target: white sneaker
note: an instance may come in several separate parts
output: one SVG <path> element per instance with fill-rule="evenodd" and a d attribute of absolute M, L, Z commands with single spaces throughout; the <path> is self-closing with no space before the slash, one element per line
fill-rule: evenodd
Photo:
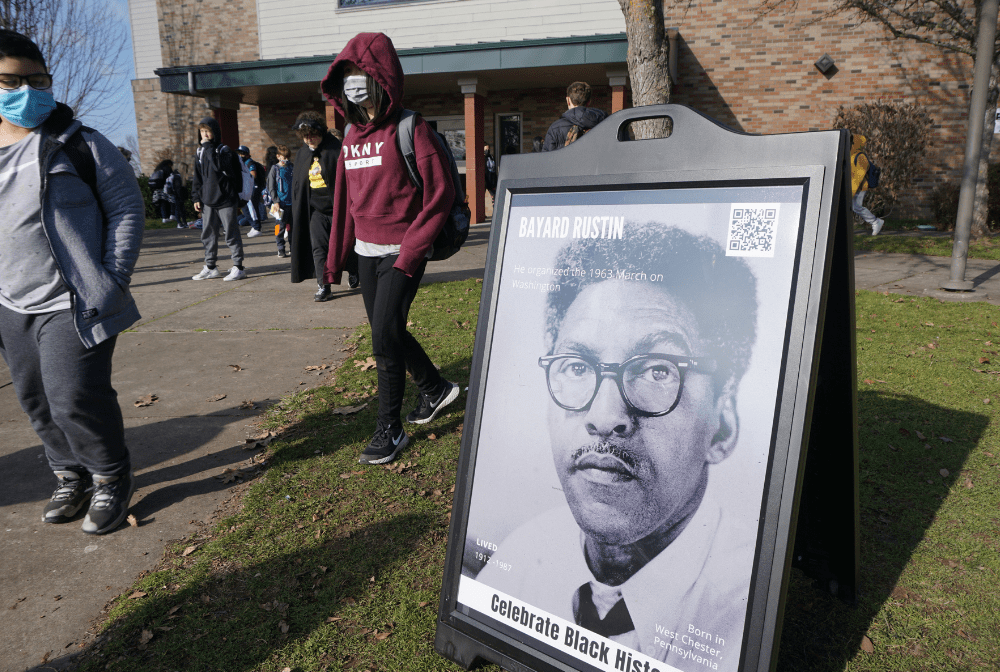
<path fill-rule="evenodd" d="M 248 239 L 249 238 L 254 238 L 263 235 L 261 230 L 255 229 L 251 229 L 247 234 Z"/>
<path fill-rule="evenodd" d="M 233 266 L 226 277 L 223 278 L 224 281 L 231 281 L 245 279 L 247 275 L 245 271 L 235 266 Z"/>
<path fill-rule="evenodd" d="M 197 280 L 212 279 L 216 278 L 221 277 L 221 273 L 217 267 L 210 269 L 205 265 L 202 270 L 196 275 L 192 276 L 192 280 Z"/>
<path fill-rule="evenodd" d="M 882 228 L 884 223 L 883 219 L 879 218 L 873 223 L 872 228 L 872 236 L 878 235 Z"/>

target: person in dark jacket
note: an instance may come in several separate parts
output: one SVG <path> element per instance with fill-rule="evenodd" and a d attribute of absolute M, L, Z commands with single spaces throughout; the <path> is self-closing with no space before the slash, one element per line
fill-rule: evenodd
<path fill-rule="evenodd" d="M 0 201 L 4 205 L 3 247 L 0 251 L 0 354 L 8 364 L 14 392 L 42 443 L 47 463 L 59 482 L 43 512 L 44 523 L 68 523 L 90 503 L 82 525 L 83 533 L 105 534 L 124 522 L 136 486 L 116 391 L 112 385 L 112 362 L 117 335 L 141 318 L 128 286 L 143 237 L 146 210 L 132 169 L 118 149 L 97 131 L 83 127 L 71 108 L 54 100 L 51 91 L 53 81 L 40 50 L 29 38 L 10 30 L 0 30 Z"/>
<path fill-rule="evenodd" d="M 199 142 L 195 164 L 192 192 L 192 199 L 195 211 L 201 214 L 203 222 L 201 240 L 205 250 L 205 265 L 201 272 L 192 277 L 193 280 L 213 279 L 223 275 L 216 267 L 220 227 L 224 232 L 227 244 L 231 252 L 233 266 L 223 280 L 228 281 L 246 279 L 246 273 L 243 264 L 243 244 L 237 221 L 239 206 L 239 189 L 242 184 L 242 174 L 238 156 L 227 146 L 221 144 L 221 131 L 217 121 L 212 117 L 206 116 L 198 124 Z"/>
<path fill-rule="evenodd" d="M 550 126 L 546 134 L 542 151 L 552 151 L 563 147 L 575 140 L 605 119 L 608 115 L 602 110 L 585 106 L 591 101 L 591 88 L 586 82 L 575 82 L 567 88 L 566 102 L 568 109 L 563 115 Z"/>
<path fill-rule="evenodd" d="M 422 191 L 414 185 L 397 144 L 398 123 L 402 114 L 403 70 L 391 40 L 383 33 L 362 33 L 352 38 L 336 58 L 320 86 L 325 97 L 352 124 L 345 136 L 337 174 L 326 281 L 339 284 L 351 252 L 356 252 L 362 293 L 372 332 L 372 348 L 377 367 L 379 408 L 376 429 L 372 440 L 358 460 L 365 465 L 391 462 L 410 441 L 400 421 L 407 371 L 421 392 L 418 407 L 405 417 L 409 423 L 427 424 L 459 396 L 459 386 L 443 378 L 413 335 L 406 328 L 409 308 L 414 299 L 434 241 L 446 223 L 456 197 L 448 158 L 431 125 L 417 115 L 413 129 L 416 167 L 424 185 Z"/>
<path fill-rule="evenodd" d="M 152 202 L 160 214 L 162 223 L 166 223 L 173 218 L 171 204 L 165 189 L 166 181 L 173 170 L 173 161 L 168 159 L 160 162 L 155 168 L 153 172 L 150 176 L 148 182 L 152 192 Z"/>
<path fill-rule="evenodd" d="M 294 125 L 295 133 L 304 144 L 295 155 L 292 181 L 291 254 L 291 282 L 296 283 L 315 278 L 319 285 L 313 301 L 321 302 L 334 298 L 329 285 L 323 278 L 326 269 L 333 210 L 334 187 L 338 169 L 338 158 L 343 144 L 328 130 L 324 115 L 314 111 L 306 111 L 299 115 Z M 349 273 L 356 275 L 356 259 Z"/>
<path fill-rule="evenodd" d="M 290 149 L 285 145 L 276 146 L 276 153 L 275 162 L 268 173 L 265 193 L 272 204 L 270 208 L 270 213 L 276 220 L 275 235 L 279 258 L 286 258 L 287 221 L 291 218 L 292 206 L 291 199 L 293 170 L 294 166 L 290 159 Z"/>

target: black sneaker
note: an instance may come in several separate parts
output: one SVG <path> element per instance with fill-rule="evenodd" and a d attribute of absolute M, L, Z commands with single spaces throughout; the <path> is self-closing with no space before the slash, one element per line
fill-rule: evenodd
<path fill-rule="evenodd" d="M 354 289 L 358 288 L 360 284 L 360 280 L 358 275 L 354 274 L 348 274 L 348 282 L 349 288 Z"/>
<path fill-rule="evenodd" d="M 409 444 L 409 438 L 401 426 L 385 428 L 379 425 L 372 440 L 359 459 L 359 464 L 370 464 L 374 465 L 388 463 L 395 459 L 399 452 Z"/>
<path fill-rule="evenodd" d="M 90 508 L 84 520 L 82 528 L 85 533 L 92 534 L 103 534 L 115 529 L 125 520 L 130 502 L 136 487 L 134 477 L 131 472 L 116 476 L 109 476 L 93 475 L 94 484 L 93 495 Z"/>
<path fill-rule="evenodd" d="M 421 393 L 417 406 L 406 418 L 407 422 L 417 424 L 425 424 L 434 420 L 442 409 L 456 399 L 459 394 L 459 385 L 443 379 L 441 391 L 433 398 Z"/>
<path fill-rule="evenodd" d="M 314 296 L 314 302 L 324 302 L 334 297 L 329 285 L 320 285 L 317 291 Z"/>
<path fill-rule="evenodd" d="M 279 248 L 277 252 L 277 257 L 280 258 L 286 258 L 286 253 L 284 249 Z"/>
<path fill-rule="evenodd" d="M 56 471 L 55 474 L 58 479 L 58 486 L 43 511 L 43 522 L 50 523 L 59 523 L 66 522 L 74 517 L 92 497 L 92 482 L 89 474 L 81 475 L 71 471 Z"/>

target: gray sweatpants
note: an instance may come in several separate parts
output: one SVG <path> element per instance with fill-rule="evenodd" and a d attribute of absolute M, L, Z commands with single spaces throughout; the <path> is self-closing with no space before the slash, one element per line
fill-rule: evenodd
<path fill-rule="evenodd" d="M 205 265 L 213 269 L 216 265 L 218 250 L 218 239 L 221 227 L 224 233 L 226 242 L 231 252 L 233 264 L 242 267 L 244 257 L 242 239 L 237 220 L 237 207 L 215 207 L 202 204 L 202 227 L 201 240 L 205 250 Z"/>
<path fill-rule="evenodd" d="M 71 310 L 29 315 L 21 314 L 0 305 L 0 353 L 10 368 L 14 389 L 21 406 L 42 442 L 50 468 L 54 471 L 66 470 L 101 475 L 119 475 L 130 471 L 130 458 L 125 442 L 122 413 L 111 380 L 115 336 L 90 349 L 85 348 L 76 331 Z"/>

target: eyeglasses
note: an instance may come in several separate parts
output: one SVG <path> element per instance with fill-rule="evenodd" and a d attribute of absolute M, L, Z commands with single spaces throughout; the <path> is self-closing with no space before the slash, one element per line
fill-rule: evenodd
<path fill-rule="evenodd" d="M 681 397 L 685 374 L 691 372 L 710 374 L 716 371 L 716 360 L 674 355 L 651 353 L 632 357 L 622 363 L 604 363 L 583 355 L 571 354 L 559 354 L 540 357 L 537 364 L 546 371 L 548 390 L 554 402 L 563 409 L 573 411 L 588 411 L 606 377 L 616 381 L 620 395 L 630 411 L 646 417 L 665 416 L 675 409 Z"/>
<path fill-rule="evenodd" d="M 34 89 L 46 89 L 51 87 L 53 82 L 52 76 L 47 73 L 36 73 L 25 76 L 14 74 L 8 74 L 4 73 L 0 75 L 0 89 L 5 90 L 16 90 L 25 84 Z"/>

